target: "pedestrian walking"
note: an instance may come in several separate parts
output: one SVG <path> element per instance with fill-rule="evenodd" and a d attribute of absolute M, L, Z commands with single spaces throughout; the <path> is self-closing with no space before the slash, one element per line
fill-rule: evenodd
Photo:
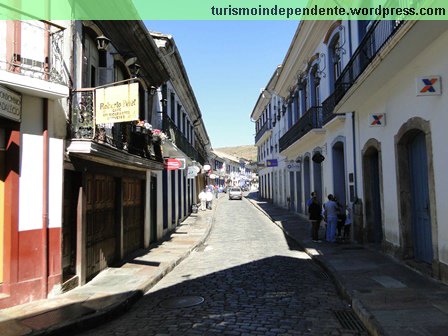
<path fill-rule="evenodd" d="M 314 196 L 315 197 L 317 198 L 317 193 L 315 191 L 311 193 L 310 198 L 310 200 L 309 198 L 306 204 L 308 208 L 311 204 L 312 204 Z"/>
<path fill-rule="evenodd" d="M 345 240 L 349 240 L 350 238 L 350 232 L 352 221 L 352 209 L 351 205 L 347 205 L 349 206 L 346 206 L 346 217 L 344 225 L 343 235 L 343 239 Z"/>
<path fill-rule="evenodd" d="M 218 186 L 215 186 L 214 189 L 214 194 L 216 199 L 218 199 L 218 192 L 219 194 Z"/>
<path fill-rule="evenodd" d="M 205 211 L 206 209 L 206 188 L 199 193 L 198 197 L 200 201 L 200 209 L 201 211 Z"/>
<path fill-rule="evenodd" d="M 337 204 L 334 200 L 334 196 L 331 194 L 328 195 L 328 200 L 324 205 L 324 219 L 327 221 L 326 239 L 329 242 L 335 242 L 336 229 L 338 218 L 337 216 L 338 212 L 338 208 Z"/>
<path fill-rule="evenodd" d="M 318 234 L 322 217 L 322 208 L 321 204 L 317 201 L 317 196 L 314 196 L 311 203 L 308 208 L 309 217 L 311 224 L 311 237 L 313 242 L 321 242 L 318 238 Z"/>
<path fill-rule="evenodd" d="M 342 238 L 342 231 L 345 223 L 346 217 L 345 210 L 345 206 L 342 205 L 336 197 L 334 197 L 333 201 L 336 202 L 338 209 L 337 218 L 338 216 L 337 225 L 337 237 L 338 239 Z"/>
<path fill-rule="evenodd" d="M 210 189 L 207 189 L 205 193 L 206 197 L 206 205 L 207 209 L 210 209 L 211 211 L 212 207 L 213 195 Z"/>

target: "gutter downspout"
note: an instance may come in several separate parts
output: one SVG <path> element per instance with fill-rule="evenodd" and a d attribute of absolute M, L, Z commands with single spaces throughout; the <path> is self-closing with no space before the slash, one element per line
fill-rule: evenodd
<path fill-rule="evenodd" d="M 48 98 L 44 98 L 43 103 L 43 190 L 42 225 L 42 229 L 41 233 L 42 241 L 42 259 L 41 263 L 42 269 L 42 292 L 43 298 L 46 298 L 48 294 L 48 257 L 49 253 L 48 244 L 48 232 L 49 214 L 48 216 L 49 204 L 48 200 L 49 192 L 49 161 L 48 163 L 49 155 L 48 117 Z"/>
<path fill-rule="evenodd" d="M 43 299 L 48 297 L 48 257 L 49 253 L 48 242 L 48 229 L 49 217 L 48 213 L 49 205 L 49 201 L 48 197 L 49 193 L 49 153 L 48 155 L 49 148 L 48 125 L 48 98 L 44 98 L 42 108 L 43 108 L 42 125 L 43 149 L 43 155 L 42 162 L 43 166 L 42 191 L 42 220 L 41 241 L 42 245 L 41 250 L 41 262 L 42 280 L 41 291 Z M 45 54 L 48 61 L 46 65 L 48 69 L 52 65 L 49 64 L 50 56 L 50 45 L 51 41 L 49 31 L 45 32 Z M 49 30 L 49 25 L 45 24 L 46 29 Z M 45 79 L 49 80 L 48 75 L 45 75 Z"/>
<path fill-rule="evenodd" d="M 152 112 L 149 116 L 149 97 L 148 91 L 145 87 L 144 92 L 144 99 L 145 103 L 144 108 L 145 120 L 147 120 L 151 125 L 152 121 Z M 151 100 L 151 104 L 153 102 L 152 98 Z M 152 111 L 152 109 L 150 110 Z"/>
<path fill-rule="evenodd" d="M 352 111 L 352 128 L 353 146 L 354 168 L 354 202 L 355 204 L 358 200 L 357 186 L 357 168 L 356 141 L 356 130 L 355 119 L 356 115 L 355 111 Z M 351 20 L 348 20 L 348 31 L 349 51 L 350 59 L 352 56 L 352 29 Z"/>
<path fill-rule="evenodd" d="M 354 169 L 354 203 L 357 203 L 358 199 L 357 188 L 357 165 L 356 144 L 356 140 L 355 115 L 356 117 L 355 110 L 354 112 L 353 110 L 351 120 L 352 118 L 352 129 L 353 145 L 353 149 Z"/>

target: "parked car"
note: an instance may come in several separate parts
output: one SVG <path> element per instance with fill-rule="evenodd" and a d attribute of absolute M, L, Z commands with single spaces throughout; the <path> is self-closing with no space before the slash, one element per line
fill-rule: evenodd
<path fill-rule="evenodd" d="M 242 189 L 238 187 L 231 187 L 228 192 L 229 198 L 229 200 L 236 199 L 242 200 L 243 192 L 242 194 Z"/>

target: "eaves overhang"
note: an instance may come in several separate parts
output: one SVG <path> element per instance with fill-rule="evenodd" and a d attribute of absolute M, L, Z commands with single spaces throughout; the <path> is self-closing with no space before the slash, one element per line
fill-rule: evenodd
<path fill-rule="evenodd" d="M 266 131 L 265 132 L 261 137 L 255 144 L 257 146 L 261 144 L 271 137 L 272 133 L 272 129 L 270 129 Z"/>
<path fill-rule="evenodd" d="M 188 77 L 187 72 L 178 49 L 176 45 L 175 41 L 171 35 L 157 32 L 148 32 L 148 33 L 154 41 L 162 56 L 161 60 L 168 72 L 172 84 L 176 92 L 190 116 L 192 117 L 194 126 L 201 134 L 206 146 L 211 146 L 210 138 L 209 138 L 195 94 Z"/>
<path fill-rule="evenodd" d="M 94 22 L 109 39 L 114 46 L 124 58 L 137 57 L 138 62 L 141 67 L 141 72 L 144 76 L 145 80 L 151 85 L 159 87 L 169 79 L 169 74 L 162 61 L 161 55 L 153 39 L 148 33 L 143 21 L 137 20 L 98 20 Z"/>
<path fill-rule="evenodd" d="M 251 120 L 256 121 L 261 115 L 263 111 L 266 107 L 275 92 L 274 93 L 275 84 L 277 83 L 279 75 L 282 69 L 282 65 L 278 65 L 265 88 L 261 92 L 259 96 L 252 112 L 250 116 Z"/>
<path fill-rule="evenodd" d="M 311 130 L 306 134 L 282 151 L 279 153 L 282 155 L 288 160 L 296 160 L 297 156 L 302 154 L 307 151 L 316 146 L 313 144 L 319 143 L 325 136 L 327 130 L 320 128 L 316 128 Z"/>
<path fill-rule="evenodd" d="M 68 155 L 81 158 L 87 161 L 91 161 L 110 166 L 142 171 L 151 170 L 163 170 L 163 163 L 145 158 L 136 155 L 124 153 L 120 150 L 111 147 L 104 144 L 100 144 L 93 141 L 79 140 L 71 140 L 67 147 L 67 153 Z"/>
<path fill-rule="evenodd" d="M 316 20 L 306 20 L 300 22 L 289 48 L 282 64 L 282 68 L 277 82 L 274 89 L 281 97 L 286 98 L 289 94 L 289 89 L 297 84 L 298 75 L 306 70 L 308 65 L 308 61 L 316 52 L 316 50 L 321 43 L 326 33 L 334 21 Z"/>

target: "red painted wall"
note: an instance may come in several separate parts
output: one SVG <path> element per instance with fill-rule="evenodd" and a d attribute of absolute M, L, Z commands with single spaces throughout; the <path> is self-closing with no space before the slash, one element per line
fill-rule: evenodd
<path fill-rule="evenodd" d="M 18 275 L 16 281 L 5 282 L 2 287 L 3 292 L 10 296 L 0 300 L 0 309 L 47 297 L 41 291 L 42 274 L 41 265 L 41 230 L 31 230 L 29 231 L 18 232 L 17 239 L 18 252 L 10 262 L 11 268 L 16 269 Z M 48 289 L 50 293 L 55 285 L 60 285 L 62 280 L 61 265 L 61 228 L 53 228 L 49 230 L 49 268 Z"/>
<path fill-rule="evenodd" d="M 46 294 L 41 292 L 42 276 L 41 262 L 42 236 L 41 229 L 18 232 L 19 203 L 20 149 L 20 134 L 19 130 L 12 130 L 7 143 L 5 166 L 6 172 L 5 184 L 4 227 L 4 280 L 0 288 L 1 293 L 10 295 L 0 300 L 0 309 L 44 298 Z M 49 251 L 48 266 L 49 270 L 48 285 L 48 291 L 51 292 L 55 284 L 61 284 L 62 279 L 61 260 L 61 228 L 50 228 L 48 232 L 48 245 Z M 37 222 L 42 218 L 36 218 Z"/>

